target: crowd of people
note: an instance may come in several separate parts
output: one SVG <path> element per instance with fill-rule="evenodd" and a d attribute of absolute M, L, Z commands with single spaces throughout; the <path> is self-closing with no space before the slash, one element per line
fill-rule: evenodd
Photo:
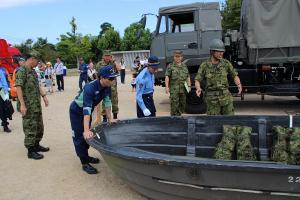
<path fill-rule="evenodd" d="M 89 174 L 95 174 L 99 171 L 90 164 L 100 163 L 98 158 L 90 157 L 88 153 L 89 144 L 86 141 L 94 135 L 90 130 L 91 126 L 91 117 L 94 110 L 97 110 L 97 118 L 102 118 L 103 122 L 114 123 L 118 121 L 119 106 L 118 105 L 118 90 L 116 77 L 121 75 L 121 83 L 125 85 L 125 71 L 126 67 L 123 58 L 119 63 L 114 60 L 114 58 L 109 50 L 104 50 L 102 60 L 95 64 L 91 59 L 87 65 L 83 58 L 79 58 L 79 65 L 78 70 L 79 76 L 78 85 L 79 89 L 78 94 L 71 103 L 69 110 L 73 141 L 76 153 L 80 160 L 84 171 Z M 19 63 L 20 65 L 16 71 L 16 77 L 15 84 L 17 96 L 17 110 L 22 114 L 23 124 L 23 130 L 25 135 L 24 144 L 28 151 L 27 158 L 38 160 L 44 157 L 41 153 L 49 151 L 50 147 L 44 147 L 40 145 L 44 132 L 44 128 L 42 116 L 41 99 L 44 101 L 45 106 L 48 106 L 47 94 L 53 93 L 53 88 L 56 78 L 57 91 L 64 92 L 64 82 L 65 68 L 63 63 L 59 57 L 57 58 L 54 67 L 50 61 L 45 64 L 39 62 L 39 54 L 36 52 L 32 52 L 23 56 Z M 232 98 L 228 89 L 228 85 L 227 75 L 231 75 L 238 88 L 240 94 L 242 90 L 241 82 L 229 61 L 223 59 L 223 54 L 225 50 L 223 42 L 219 40 L 214 40 L 210 46 L 211 56 L 207 61 L 202 63 L 195 79 L 196 94 L 200 97 L 202 89 L 199 82 L 205 82 L 205 97 L 207 105 L 207 114 L 214 115 L 224 114 L 229 115 L 233 114 Z M 156 117 L 156 112 L 155 103 L 153 97 L 154 91 L 155 73 L 159 70 L 160 64 L 158 57 L 153 55 L 142 61 L 137 56 L 134 62 L 135 66 L 131 81 L 132 91 L 136 91 L 136 113 L 138 118 L 147 117 Z M 173 61 L 167 67 L 165 75 L 166 94 L 170 95 L 170 116 L 180 116 L 184 111 L 186 100 L 186 94 L 190 92 L 191 82 L 187 66 L 182 62 L 183 56 L 181 51 L 175 50 L 173 56 Z M 7 107 L 5 101 L 9 100 L 8 96 L 10 88 L 7 83 L 7 74 L 4 70 L 0 68 L 0 109 L 2 125 L 5 132 L 12 132 L 8 127 L 7 119 L 11 118 L 12 112 L 11 115 L 1 113 L 9 113 L 9 111 L 2 111 Z"/>

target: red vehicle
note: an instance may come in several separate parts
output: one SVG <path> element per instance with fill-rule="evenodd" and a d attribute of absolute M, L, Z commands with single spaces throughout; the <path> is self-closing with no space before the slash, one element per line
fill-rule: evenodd
<path fill-rule="evenodd" d="M 12 45 L 8 44 L 6 40 L 2 39 L 0 39 L 0 65 L 5 67 L 9 73 L 10 74 L 12 74 L 14 70 L 17 66 L 18 65 L 13 62 L 13 57 L 16 56 L 20 56 L 21 53 L 20 53 L 19 49 L 16 48 L 11 46 Z"/>
<path fill-rule="evenodd" d="M 18 64 L 14 63 L 13 57 L 16 57 L 21 55 L 20 51 L 16 48 L 7 43 L 7 41 L 3 39 L 0 39 L 0 66 L 3 67 L 3 65 L 6 69 L 8 74 L 8 78 L 9 84 L 11 88 L 10 94 L 13 99 L 17 97 L 16 92 L 16 88 L 14 87 L 15 83 L 15 82 L 14 78 L 15 74 L 14 72 Z"/>

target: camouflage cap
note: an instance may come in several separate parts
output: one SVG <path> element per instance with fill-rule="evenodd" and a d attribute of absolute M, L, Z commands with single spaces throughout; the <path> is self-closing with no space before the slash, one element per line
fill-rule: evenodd
<path fill-rule="evenodd" d="M 180 50 L 175 50 L 173 53 L 174 56 L 179 55 L 181 56 L 183 52 Z"/>
<path fill-rule="evenodd" d="M 176 50 L 172 53 L 175 55 L 182 55 L 182 51 L 178 50 Z"/>
<path fill-rule="evenodd" d="M 103 55 L 111 55 L 111 51 L 109 50 L 103 50 Z"/>

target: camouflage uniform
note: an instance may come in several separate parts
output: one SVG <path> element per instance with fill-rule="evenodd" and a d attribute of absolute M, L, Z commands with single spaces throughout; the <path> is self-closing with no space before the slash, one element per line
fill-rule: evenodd
<path fill-rule="evenodd" d="M 287 150 L 287 139 L 288 141 L 287 129 L 283 127 L 279 126 L 274 126 L 273 129 L 274 134 L 273 135 L 273 146 L 271 156 L 271 160 L 278 162 L 282 162 L 287 163 L 289 158 Z"/>
<path fill-rule="evenodd" d="M 113 114 L 117 114 L 119 112 L 118 101 L 117 81 L 116 79 L 111 87 L 111 94 L 112 108 L 112 112 Z M 116 71 L 114 72 L 118 72 L 117 68 L 115 63 L 111 61 L 107 63 L 106 63 L 102 60 L 96 64 L 95 68 L 97 72 L 104 66 L 109 65 L 113 66 L 113 69 Z M 105 115 L 105 107 L 103 101 L 102 104 L 102 115 Z"/>
<path fill-rule="evenodd" d="M 215 156 L 213 156 L 217 159 L 230 160 L 234 159 L 233 154 L 234 156 L 236 152 L 236 156 L 237 160 L 256 160 L 256 156 L 255 156 L 253 148 L 251 144 L 251 136 L 252 128 L 250 127 L 244 126 L 240 126 L 224 125 L 223 128 L 223 135 L 222 139 L 217 146 L 215 150 Z M 236 147 L 236 151 L 235 153 L 235 149 Z"/>
<path fill-rule="evenodd" d="M 39 85 L 37 77 L 35 70 L 28 70 L 25 66 L 21 66 L 19 70 L 17 71 L 16 76 L 16 86 L 20 86 L 22 89 L 25 105 L 27 109 L 26 114 L 23 118 L 23 129 L 25 136 L 24 143 L 26 148 L 30 148 L 38 145 L 41 140 L 43 136 L 44 130 L 42 115 L 41 101 L 40 94 Z M 21 106 L 18 100 L 18 108 Z"/>
<path fill-rule="evenodd" d="M 202 63 L 195 78 L 195 79 L 204 84 L 205 92 L 204 94 L 207 107 L 207 115 L 234 115 L 233 99 L 228 89 L 229 85 L 227 77 L 228 73 L 234 79 L 237 74 L 233 67 L 229 61 L 225 59 L 220 60 L 219 64 L 213 65 L 210 59 Z"/>
<path fill-rule="evenodd" d="M 300 128 L 298 127 L 293 127 L 290 133 L 290 137 L 289 142 L 290 140 L 289 146 L 289 150 L 290 154 L 289 159 L 289 164 L 293 164 L 300 165 Z"/>
<path fill-rule="evenodd" d="M 286 128 L 279 126 L 274 126 L 273 129 L 274 134 L 273 138 L 273 142 L 274 144 L 272 149 L 271 158 L 273 161 L 299 165 L 300 163 L 300 128 L 298 127 L 290 128 Z"/>
<path fill-rule="evenodd" d="M 165 76 L 169 77 L 170 96 L 171 106 L 171 116 L 180 116 L 184 111 L 186 103 L 186 93 L 184 84 L 185 84 L 189 75 L 188 69 L 186 65 L 184 64 L 177 65 L 174 61 L 173 63 L 169 64 L 166 70 Z"/>

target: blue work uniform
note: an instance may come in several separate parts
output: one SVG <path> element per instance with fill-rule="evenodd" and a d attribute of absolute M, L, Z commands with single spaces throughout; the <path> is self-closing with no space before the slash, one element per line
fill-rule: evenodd
<path fill-rule="evenodd" d="M 111 87 L 102 87 L 99 80 L 95 80 L 87 84 L 86 84 L 83 90 L 75 99 L 71 104 L 69 111 L 71 124 L 73 141 L 75 149 L 77 155 L 80 159 L 82 164 L 87 164 L 89 159 L 88 152 L 89 145 L 88 145 L 83 136 L 84 128 L 84 115 L 89 115 L 91 116 L 95 106 L 97 106 L 102 99 L 105 103 L 105 107 L 111 107 L 110 93 L 111 94 Z"/>
<path fill-rule="evenodd" d="M 81 92 L 82 90 L 82 85 L 84 81 L 86 85 L 87 82 L 88 80 L 88 73 L 87 75 L 88 69 L 88 65 L 84 63 L 82 64 L 80 64 L 79 68 L 80 72 L 79 81 L 79 87 Z"/>
<path fill-rule="evenodd" d="M 153 74 L 149 72 L 148 68 L 144 68 L 139 74 L 136 79 L 136 92 L 137 112 L 137 117 L 139 118 L 146 117 L 144 114 L 143 115 L 143 110 L 147 108 L 151 113 L 151 115 L 147 117 L 155 117 L 156 115 L 156 110 L 153 98 L 154 87 L 154 83 L 155 79 Z"/>

